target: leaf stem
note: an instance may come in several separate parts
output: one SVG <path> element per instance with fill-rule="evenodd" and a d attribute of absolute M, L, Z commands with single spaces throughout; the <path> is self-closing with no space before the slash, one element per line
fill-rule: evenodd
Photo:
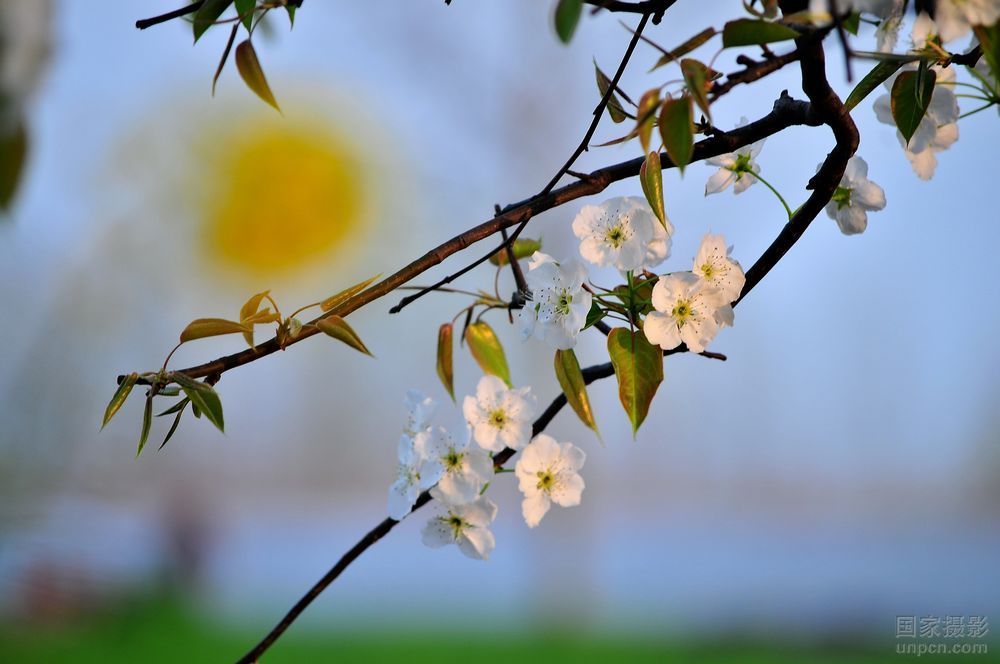
<path fill-rule="evenodd" d="M 782 204 L 786 212 L 789 219 L 793 218 L 793 213 L 789 206 L 785 200 L 775 187 L 770 184 L 767 180 L 760 176 L 758 172 L 752 172 L 752 175 L 773 192 Z"/>

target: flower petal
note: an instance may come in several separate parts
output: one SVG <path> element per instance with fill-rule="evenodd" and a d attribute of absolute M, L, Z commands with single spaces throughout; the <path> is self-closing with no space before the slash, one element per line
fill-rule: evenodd
<path fill-rule="evenodd" d="M 457 542 L 460 551 L 468 557 L 474 559 L 488 560 L 489 556 L 495 547 L 495 539 L 493 534 L 489 529 L 485 528 L 470 526 L 463 529 L 462 533 Z"/>
<path fill-rule="evenodd" d="M 441 517 L 435 516 L 428 521 L 422 530 L 422 540 L 424 544 L 432 548 L 439 548 L 445 546 L 454 542 L 453 529 Z"/>
<path fill-rule="evenodd" d="M 527 497 L 522 502 L 522 514 L 527 525 L 531 528 L 536 527 L 550 508 L 551 502 L 548 496 L 543 493 Z"/>

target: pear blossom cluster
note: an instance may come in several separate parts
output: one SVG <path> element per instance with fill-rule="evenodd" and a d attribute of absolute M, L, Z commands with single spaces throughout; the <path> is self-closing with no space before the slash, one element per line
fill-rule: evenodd
<path fill-rule="evenodd" d="M 914 172 L 921 180 L 928 180 L 933 177 L 937 164 L 937 153 L 948 149 L 959 139 L 958 127 L 959 107 L 953 87 L 955 79 L 954 68 L 932 67 L 937 76 L 929 105 L 916 130 L 908 142 L 899 130 L 896 131 L 897 138 Z M 889 92 L 898 76 L 898 72 L 884 82 L 887 92 L 876 99 L 874 103 L 875 117 L 882 123 L 895 126 L 891 110 L 891 96 Z M 915 70 L 914 66 L 907 66 L 900 71 Z"/>
<path fill-rule="evenodd" d="M 704 238 L 690 271 L 671 273 L 656 279 L 651 298 L 654 310 L 647 314 L 643 327 L 648 340 L 666 350 L 684 343 L 694 352 L 702 352 L 721 328 L 734 324 L 732 304 L 738 297 L 745 282 L 744 274 L 721 235 L 708 234 Z M 639 269 L 647 271 L 658 267 L 668 256 L 674 227 L 666 218 L 662 224 L 643 198 L 626 197 L 611 199 L 599 205 L 585 205 L 573 220 L 573 231 L 580 241 L 579 252 L 584 259 L 598 267 L 614 267 L 628 275 Z M 556 349 L 573 348 L 580 331 L 585 327 L 587 314 L 594 301 L 588 286 L 586 269 L 575 260 L 560 261 L 536 251 L 529 264 L 527 282 L 532 291 L 532 299 L 520 314 L 523 337 L 537 336 Z M 753 167 L 738 173 L 720 167 L 720 172 L 745 189 L 751 182 Z M 761 147 L 757 142 L 741 157 L 733 157 L 733 163 L 750 164 Z"/>
<path fill-rule="evenodd" d="M 458 435 L 431 423 L 437 403 L 417 391 L 409 391 L 406 398 L 407 416 L 399 442 L 397 478 L 389 488 L 387 508 L 390 518 L 400 520 L 409 514 L 422 492 L 428 490 L 440 509 L 423 527 L 423 543 L 435 549 L 454 543 L 469 558 L 487 560 L 495 547 L 495 538 L 490 527 L 497 515 L 498 507 L 485 493 L 495 474 L 492 454 L 508 448 L 522 453 L 515 470 L 524 496 L 522 511 L 526 524 L 536 527 L 553 502 L 566 507 L 580 504 L 584 483 L 577 472 L 583 465 L 585 453 L 571 443 L 557 443 L 547 435 L 532 436 L 537 403 L 529 387 L 512 389 L 496 376 L 486 375 L 480 379 L 475 394 L 465 397 L 462 409 L 466 424 Z"/>
<path fill-rule="evenodd" d="M 652 291 L 652 304 L 655 309 L 646 316 L 643 330 L 649 342 L 667 350 L 674 348 L 683 343 L 693 352 L 702 352 L 722 327 L 732 325 L 734 321 L 732 302 L 738 298 L 745 282 L 745 275 L 739 263 L 731 257 L 731 247 L 727 247 L 723 236 L 707 234 L 703 239 L 690 271 L 675 272 L 659 278 Z"/>
<path fill-rule="evenodd" d="M 560 258 L 536 250 L 527 261 L 525 303 L 517 314 L 522 340 L 536 339 L 561 352 L 575 347 L 581 331 L 605 318 L 618 318 L 642 332 L 649 343 L 667 351 L 683 346 L 694 353 L 704 352 L 722 328 L 734 326 L 734 308 L 746 284 L 746 274 L 722 235 L 706 232 L 688 270 L 663 272 L 662 265 L 671 255 L 674 226 L 660 205 L 656 213 L 645 198 L 625 196 L 582 206 L 571 224 L 580 255 Z M 468 557 L 487 560 L 497 544 L 491 528 L 499 508 L 485 493 L 495 478 L 495 455 L 505 451 L 520 454 L 513 469 L 522 496 L 521 515 L 529 528 L 537 527 L 553 506 L 579 506 L 585 485 L 581 472 L 587 458 L 582 448 L 533 430 L 539 407 L 530 387 L 514 388 L 497 376 L 486 375 L 460 404 L 465 426 L 454 432 L 431 422 L 437 406 L 432 399 L 412 390 L 406 397 L 407 415 L 397 448 L 397 477 L 388 490 L 388 515 L 398 521 L 409 514 L 425 490 L 440 506 L 421 531 L 424 543 L 433 548 L 454 544 Z M 939 152 L 947 149 L 959 138 L 955 70 L 942 46 L 969 33 L 973 27 L 995 24 L 1000 18 L 1000 0 L 939 0 L 934 18 L 921 12 L 913 22 L 910 41 L 913 58 L 934 61 L 935 85 L 925 113 L 908 141 L 898 129 L 896 135 L 915 173 L 924 180 L 933 177 Z M 886 208 L 885 190 L 869 178 L 867 161 L 854 155 L 824 210 L 845 236 L 865 232 L 869 214 Z M 774 187 L 761 176 L 758 158 L 765 143 L 763 139 L 705 161 L 716 169 L 705 184 L 705 196 L 730 189 L 738 195 L 760 181 L 780 198 L 790 217 L 794 214 Z M 875 36 L 879 52 L 894 53 L 907 4 L 904 0 L 846 0 L 834 5 L 827 0 L 812 0 L 809 8 L 815 22 L 832 21 L 831 9 L 867 12 L 879 18 Z M 894 126 L 891 92 L 899 75 L 917 68 L 912 61 L 883 82 L 887 93 L 873 102 L 877 120 Z M 607 289 L 591 281 L 587 266 L 616 269 L 628 284 Z M 982 59 L 973 72 L 989 89 L 992 73 Z"/>
<path fill-rule="evenodd" d="M 978 44 L 974 38 L 967 46 L 955 43 L 970 36 L 976 26 L 993 27 L 1000 19 L 1000 0 L 936 0 L 932 16 L 921 8 L 911 25 L 908 57 L 941 59 L 942 64 L 932 66 L 936 79 L 929 106 L 909 142 L 897 129 L 897 138 L 914 173 L 922 180 L 932 179 L 937 165 L 937 154 L 951 147 L 959 138 L 957 120 L 961 117 L 955 89 L 956 81 L 955 66 L 951 66 L 945 47 L 953 51 L 967 51 Z M 894 54 L 908 3 L 903 0 L 839 0 L 835 5 L 829 0 L 810 0 L 809 11 L 817 23 L 827 23 L 832 20 L 831 10 L 864 12 L 877 17 L 876 48 L 881 53 Z M 891 90 L 900 72 L 916 70 L 917 65 L 911 62 L 883 82 L 887 92 L 874 101 L 874 111 L 879 122 L 896 126 L 892 113 Z M 994 73 L 990 72 L 985 58 L 980 58 L 972 75 L 984 84 L 984 101 L 995 100 Z M 863 230 L 855 210 L 855 223 L 844 224 L 846 213 L 837 219 L 845 233 Z"/>

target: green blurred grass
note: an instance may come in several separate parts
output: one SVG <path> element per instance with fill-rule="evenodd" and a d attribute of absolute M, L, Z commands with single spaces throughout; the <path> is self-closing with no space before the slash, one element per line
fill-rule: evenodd
<path fill-rule="evenodd" d="M 405 662 L 409 664 L 480 664 L 533 662 L 586 664 L 591 662 L 745 664 L 902 662 L 917 659 L 894 654 L 892 641 L 881 644 L 837 642 L 823 644 L 767 643 L 749 641 L 683 642 L 632 638 L 625 636 L 560 633 L 460 635 L 392 632 L 327 633 L 292 628 L 263 659 L 267 664 L 305 662 L 369 663 L 374 662 Z M 44 626 L 0 625 L 0 661 L 4 664 L 73 662 L 79 664 L 226 662 L 235 660 L 264 634 L 258 632 L 222 627 L 173 601 L 140 602 L 125 609 L 78 622 Z M 957 656 L 927 655 L 920 661 L 945 662 L 962 661 L 983 664 L 996 658 L 992 655 Z"/>

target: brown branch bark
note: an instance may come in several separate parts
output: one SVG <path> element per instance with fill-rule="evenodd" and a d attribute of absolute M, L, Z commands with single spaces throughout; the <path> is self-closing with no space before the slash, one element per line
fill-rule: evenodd
<path fill-rule="evenodd" d="M 810 100 L 809 114 L 812 121 L 828 125 L 834 134 L 835 145 L 807 186 L 813 193 L 795 213 L 769 247 L 747 272 L 745 285 L 736 303 L 740 302 L 768 273 L 797 241 L 830 200 L 841 180 L 849 160 L 856 151 L 861 138 L 848 110 L 826 80 L 825 59 L 822 43 L 801 38 L 796 41 L 801 54 L 800 64 L 803 90 Z"/>
<path fill-rule="evenodd" d="M 564 175 L 568 173 L 575 162 L 583 152 L 589 149 L 589 144 L 613 94 L 617 87 L 649 18 L 649 14 L 643 14 L 639 24 L 632 33 L 632 37 L 607 89 L 592 113 L 593 119 L 583 138 L 575 150 L 555 175 L 540 192 L 532 198 L 537 198 L 547 195 Z M 406 306 L 428 294 L 450 283 L 488 260 L 494 255 L 504 250 L 511 251 L 512 244 L 519 236 L 531 218 L 527 217 L 520 222 L 509 239 L 502 228 L 504 240 L 500 246 L 454 273 L 448 275 L 434 284 L 424 288 L 413 294 L 402 298 L 400 302 L 389 310 L 390 314 L 398 313 Z M 512 269 L 516 265 L 516 261 L 511 260 Z"/>

